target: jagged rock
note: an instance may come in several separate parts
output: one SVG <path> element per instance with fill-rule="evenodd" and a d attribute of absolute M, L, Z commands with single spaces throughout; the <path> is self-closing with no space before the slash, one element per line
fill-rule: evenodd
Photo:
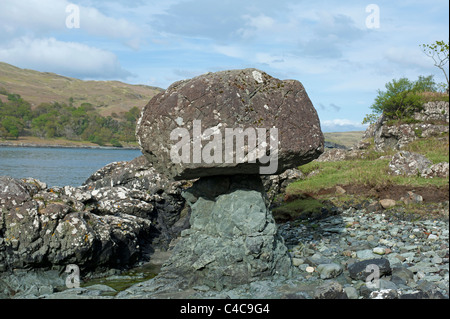
<path fill-rule="evenodd" d="M 149 235 L 151 222 L 149 220 L 121 213 L 111 216 L 99 216 L 86 211 L 78 211 L 76 207 L 84 207 L 78 204 L 78 200 L 82 200 L 90 197 L 81 195 L 77 192 L 71 193 L 72 197 L 62 194 L 56 194 L 53 190 L 37 188 L 38 183 L 31 181 L 26 182 L 9 178 L 0 178 L 0 185 L 3 200 L 0 205 L 1 214 L 0 235 L 3 244 L 0 248 L 0 263 L 4 269 L 30 267 L 47 267 L 53 265 L 66 265 L 72 263 L 79 265 L 84 269 L 92 269 L 104 267 L 118 267 L 131 264 L 137 260 L 142 252 L 141 245 Z"/>
<path fill-rule="evenodd" d="M 442 162 L 440 163 L 434 164 L 429 167 L 422 170 L 421 175 L 422 177 L 429 178 L 439 177 L 442 178 L 448 178 L 449 176 L 449 163 L 447 162 Z"/>
<path fill-rule="evenodd" d="M 14 206 L 19 205 L 31 199 L 31 197 L 35 194 L 41 189 L 39 183 L 32 183 L 19 180 L 6 176 L 0 176 L 0 208 L 9 209 Z"/>
<path fill-rule="evenodd" d="M 374 141 L 375 143 L 375 149 L 378 151 L 384 151 L 390 149 L 400 150 L 406 145 L 419 138 L 425 137 L 436 136 L 449 131 L 448 125 L 438 125 L 426 123 L 421 123 L 419 124 L 405 124 L 389 126 L 387 125 L 382 125 L 375 133 Z"/>
<path fill-rule="evenodd" d="M 444 121 L 449 123 L 449 102 L 441 101 L 433 101 L 423 104 L 423 110 L 414 114 L 414 119 L 422 121 Z"/>
<path fill-rule="evenodd" d="M 324 140 L 317 114 L 302 84 L 294 80 L 282 81 L 256 69 L 246 69 L 209 73 L 187 80 L 174 83 L 164 92 L 154 97 L 144 108 L 137 125 L 137 137 L 142 150 L 157 171 L 177 180 L 198 178 L 203 176 L 245 174 L 261 174 L 260 168 L 264 166 L 259 159 L 262 153 L 256 154 L 257 159 L 253 163 L 248 157 L 253 148 L 243 145 L 244 154 L 242 161 L 236 157 L 235 142 L 230 141 L 233 146 L 232 153 L 225 142 L 227 129 L 251 129 L 253 133 L 258 128 L 267 130 L 261 138 L 267 144 L 266 152 L 271 145 L 271 152 L 278 160 L 276 170 L 265 174 L 279 174 L 290 168 L 294 168 L 311 161 L 319 156 L 324 151 Z M 188 160 L 174 161 L 171 155 L 171 150 L 178 142 L 187 147 Z M 175 138 L 178 139 L 181 131 L 189 134 L 189 141 L 176 141 L 171 139 L 171 133 L 178 129 Z M 200 143 L 203 147 L 210 146 L 209 155 L 214 148 L 214 158 L 207 162 L 204 157 L 204 151 L 200 151 Z M 278 128 L 278 137 L 272 136 L 267 140 L 271 128 Z M 195 120 L 201 121 L 199 132 L 194 132 Z M 257 146 L 265 146 L 261 140 Z M 231 162 L 225 160 L 230 154 Z M 278 154 L 274 153 L 274 148 L 278 148 Z"/>
<path fill-rule="evenodd" d="M 305 178 L 305 175 L 298 169 L 295 168 L 287 170 L 281 174 L 277 175 L 263 176 L 261 178 L 268 197 L 271 203 L 275 200 L 277 195 L 282 194 L 285 192 L 287 186 L 291 183 L 295 181 L 300 180 Z"/>
<path fill-rule="evenodd" d="M 400 151 L 393 156 L 391 161 L 389 164 L 389 170 L 392 175 L 398 175 L 415 176 L 419 175 L 426 169 L 431 166 L 432 162 L 425 157 L 423 155 L 407 151 Z"/>
<path fill-rule="evenodd" d="M 156 173 L 143 156 L 129 162 L 121 162 L 109 164 L 92 175 L 83 186 L 77 187 L 68 186 L 48 189 L 45 184 L 33 179 L 19 180 L 7 177 L 0 177 L 0 239 L 3 244 L 0 248 L 0 269 L 29 266 L 42 267 L 72 263 L 88 268 L 105 267 L 118 267 L 131 265 L 154 249 L 167 249 L 171 241 L 189 226 L 189 212 L 181 195 L 185 182 L 170 182 L 162 176 Z"/>
<path fill-rule="evenodd" d="M 94 212 L 102 215 L 118 212 L 123 212 L 148 219 L 152 222 L 152 248 L 167 249 L 174 238 L 178 237 L 182 230 L 189 227 L 189 212 L 181 195 L 182 190 L 192 184 L 187 181 L 171 181 L 163 175 L 157 172 L 144 156 L 140 156 L 129 162 L 120 162 L 112 163 L 102 168 L 89 177 L 79 189 L 92 196 L 91 205 Z"/>
<path fill-rule="evenodd" d="M 382 115 L 376 122 L 368 128 L 363 138 L 374 137 L 375 146 L 375 150 L 380 151 L 391 149 L 401 150 L 406 145 L 419 138 L 434 136 L 439 136 L 440 134 L 449 132 L 449 128 L 448 124 L 442 124 L 449 121 L 449 102 L 439 101 L 425 103 L 423 106 L 423 110 L 415 113 L 413 117 L 422 123 L 394 125 L 387 125 L 387 119 Z"/>

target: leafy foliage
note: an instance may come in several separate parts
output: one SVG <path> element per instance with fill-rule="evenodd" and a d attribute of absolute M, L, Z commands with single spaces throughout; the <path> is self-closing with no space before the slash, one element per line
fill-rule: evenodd
<path fill-rule="evenodd" d="M 373 110 L 373 114 L 368 114 L 363 121 L 363 123 L 374 123 L 380 114 L 389 119 L 404 119 L 410 117 L 415 112 L 421 109 L 425 101 L 423 94 L 425 92 L 437 92 L 437 87 L 432 75 L 428 76 L 429 77 L 419 76 L 418 81 L 411 81 L 406 78 L 395 79 L 385 85 L 386 91 L 378 90 L 378 94 L 371 108 Z"/>
<path fill-rule="evenodd" d="M 7 95 L 9 101 L 5 102 L 0 101 L 0 138 L 17 139 L 19 136 L 28 135 L 36 136 L 42 138 L 65 138 L 71 140 L 78 140 L 89 141 L 101 145 L 105 145 L 109 144 L 118 147 L 122 146 L 120 142 L 135 142 L 135 130 L 136 122 L 141 111 L 136 107 L 122 114 L 116 119 L 110 116 L 106 117 L 100 115 L 90 103 L 84 103 L 79 107 L 74 107 L 70 100 L 68 104 L 58 102 L 41 104 L 33 110 L 28 102 L 24 101 L 18 94 L 10 94 L 3 90 L 0 94 Z"/>
<path fill-rule="evenodd" d="M 422 49 L 426 55 L 432 58 L 435 66 L 442 70 L 446 79 L 447 84 L 444 88 L 448 93 L 449 87 L 449 81 L 448 72 L 445 67 L 449 60 L 449 43 L 444 41 L 436 41 L 435 43 L 429 44 L 421 44 Z"/>

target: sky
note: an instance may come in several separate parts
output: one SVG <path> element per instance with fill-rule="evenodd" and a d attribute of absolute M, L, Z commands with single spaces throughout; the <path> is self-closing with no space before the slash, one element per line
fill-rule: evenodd
<path fill-rule="evenodd" d="M 166 88 L 173 82 L 194 77 L 205 73 L 232 69 L 257 68 L 279 79 L 295 79 L 303 84 L 319 116 L 322 132 L 362 131 L 367 127 L 361 124 L 366 114 L 372 113 L 370 108 L 379 90 L 384 90 L 387 82 L 404 77 L 415 80 L 420 76 L 434 75 L 435 82 L 445 82 L 444 73 L 434 66 L 433 60 L 422 52 L 421 45 L 449 39 L 449 0 L 356 1 L 304 0 L 100 0 L 0 0 L 0 61 L 20 67 L 87 80 L 116 80 L 133 84 L 142 84 Z"/>

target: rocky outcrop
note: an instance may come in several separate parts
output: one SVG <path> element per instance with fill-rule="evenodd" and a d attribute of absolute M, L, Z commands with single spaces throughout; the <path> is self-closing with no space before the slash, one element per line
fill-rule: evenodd
<path fill-rule="evenodd" d="M 419 138 L 434 136 L 449 132 L 449 102 L 439 101 L 424 103 L 422 111 L 415 113 L 413 117 L 418 123 L 395 125 L 387 125 L 387 119 L 381 116 L 376 123 L 370 126 L 366 132 L 364 138 L 374 137 L 375 147 L 376 151 L 381 151 L 391 149 L 401 150 L 406 145 Z"/>
<path fill-rule="evenodd" d="M 154 171 L 143 155 L 130 162 L 119 162 L 110 164 L 93 174 L 82 187 L 74 187 L 48 188 L 45 184 L 33 179 L 21 180 L 0 176 L 0 271 L 12 268 L 63 266 L 72 263 L 89 270 L 127 267 L 142 259 L 146 259 L 154 249 L 167 249 L 170 242 L 189 226 L 189 213 L 181 194 L 185 182 L 171 182 Z"/>
<path fill-rule="evenodd" d="M 433 102 L 428 102 L 423 105 L 423 111 L 417 112 L 414 116 L 415 119 L 421 121 L 440 121 L 449 123 L 449 102 L 441 101 L 437 101 Z"/>
<path fill-rule="evenodd" d="M 191 179 L 205 176 L 243 174 L 261 174 L 260 168 L 266 166 L 264 156 L 275 156 L 277 160 L 275 169 L 266 174 L 279 174 L 286 170 L 306 163 L 318 157 L 324 150 L 324 140 L 317 114 L 302 84 L 293 80 L 282 81 L 256 69 L 245 69 L 209 73 L 187 80 L 174 83 L 164 92 L 154 97 L 144 108 L 137 126 L 137 137 L 142 150 L 157 171 L 175 179 Z M 254 141 L 239 147 L 236 136 L 236 148 L 234 148 L 233 133 L 237 133 L 242 130 L 240 137 Z M 232 146 L 227 148 L 227 136 Z M 178 158 L 174 160 L 173 146 Z M 273 133 L 272 129 L 278 129 L 278 134 Z"/>
<path fill-rule="evenodd" d="M 103 214 L 107 213 L 124 212 L 151 220 L 153 230 L 151 235 L 153 248 L 167 249 L 171 241 L 179 235 L 181 231 L 189 226 L 189 211 L 181 194 L 182 190 L 193 183 L 188 181 L 171 181 L 165 176 L 156 171 L 154 167 L 147 160 L 145 156 L 141 156 L 131 161 L 112 163 L 99 170 L 86 180 L 82 187 L 77 188 L 79 192 L 86 194 L 95 205 L 89 205 L 97 213 Z"/>
<path fill-rule="evenodd" d="M 123 213 L 100 216 L 85 210 L 79 210 L 85 205 L 75 198 L 56 191 L 52 189 L 41 188 L 42 184 L 32 180 L 23 181 L 5 177 L 0 177 L 0 214 L 0 270 L 15 268 L 61 266 L 69 264 L 76 264 L 85 269 L 93 269 L 105 267 L 119 267 L 131 264 L 137 260 L 142 252 L 141 246 L 148 236 L 151 224 L 149 220 Z"/>
<path fill-rule="evenodd" d="M 423 138 L 427 137 L 436 136 L 449 131 L 448 125 L 441 125 L 425 123 L 418 123 L 414 124 L 405 124 L 388 126 L 383 124 L 375 133 L 374 142 L 375 140 L 375 149 L 378 151 L 383 151 L 389 149 L 393 149 L 400 150 L 406 145 L 414 141 L 419 138 Z"/>
<path fill-rule="evenodd" d="M 420 176 L 426 178 L 432 178 L 437 177 L 444 178 L 448 178 L 449 174 L 449 162 L 443 162 L 434 164 L 428 159 L 424 156 L 416 153 L 405 151 L 400 151 L 393 156 L 389 164 L 389 168 L 390 174 L 394 175 L 415 176 Z"/>

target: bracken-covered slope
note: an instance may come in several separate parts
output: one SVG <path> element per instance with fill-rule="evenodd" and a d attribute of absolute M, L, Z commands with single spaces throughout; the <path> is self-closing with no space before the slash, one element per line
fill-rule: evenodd
<path fill-rule="evenodd" d="M 153 96 L 162 91 L 162 89 L 155 87 L 143 85 L 133 85 L 124 83 L 117 81 L 85 81 L 73 78 L 62 76 L 54 73 L 42 72 L 26 69 L 19 68 L 6 63 L 0 62 L 0 90 L 5 90 L 10 93 L 19 94 L 25 100 L 31 103 L 33 108 L 44 102 L 52 103 L 50 102 L 68 103 L 72 97 L 74 106 L 79 106 L 83 103 L 89 103 L 93 105 L 101 115 L 106 116 L 116 113 L 126 112 L 135 106 L 141 109 Z M 0 98 L 6 99 L 6 95 L 0 95 Z"/>

